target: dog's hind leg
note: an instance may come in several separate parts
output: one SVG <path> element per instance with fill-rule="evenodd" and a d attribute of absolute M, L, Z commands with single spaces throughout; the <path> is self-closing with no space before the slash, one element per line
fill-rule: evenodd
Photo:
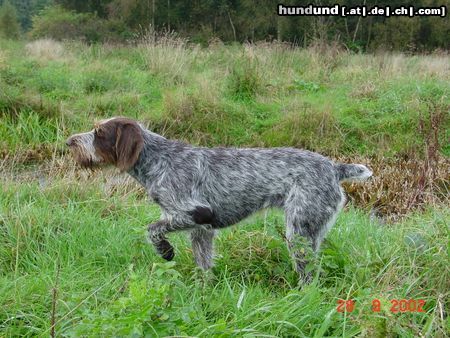
<path fill-rule="evenodd" d="M 309 231 L 311 226 L 305 222 L 302 223 L 301 219 L 297 219 L 286 214 L 286 235 L 287 245 L 293 260 L 295 268 L 303 282 L 309 282 L 311 278 L 311 275 L 305 271 L 306 266 L 309 262 L 312 256 L 316 240 L 315 234 Z"/>
<path fill-rule="evenodd" d="M 213 246 L 213 242 L 215 231 L 211 229 L 200 228 L 196 228 L 191 231 L 191 237 L 192 247 L 194 258 L 196 263 L 201 269 L 206 270 L 210 269 L 213 265 L 213 259 L 214 253 Z"/>
<path fill-rule="evenodd" d="M 334 208 L 331 209 L 331 215 L 326 221 L 325 225 L 321 226 L 314 243 L 316 252 L 318 250 L 319 250 L 321 244 L 323 240 L 327 233 L 335 223 L 336 219 L 340 212 L 343 208 L 346 202 L 346 198 L 344 193 L 341 187 L 339 187 L 339 192 L 340 198 L 339 198 L 337 203 Z"/>
<path fill-rule="evenodd" d="M 335 216 L 342 206 L 341 200 L 342 198 L 340 191 L 327 196 L 318 194 L 308 198 L 304 195 L 302 190 L 294 186 L 285 202 L 286 237 L 289 250 L 294 261 L 295 267 L 301 278 L 305 282 L 311 281 L 311 274 L 305 272 L 305 267 L 316 252 L 318 251 L 323 238 L 334 222 Z"/>

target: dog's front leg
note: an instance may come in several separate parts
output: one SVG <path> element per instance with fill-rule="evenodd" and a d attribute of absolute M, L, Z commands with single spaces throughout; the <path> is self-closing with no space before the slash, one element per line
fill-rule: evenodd
<path fill-rule="evenodd" d="M 166 234 L 171 231 L 173 231 L 170 226 L 169 222 L 162 220 L 148 225 L 148 237 L 149 241 L 153 244 L 158 254 L 167 261 L 171 261 L 174 257 L 174 250 L 172 246 L 166 238 Z"/>
<path fill-rule="evenodd" d="M 208 253 L 203 258 L 203 263 L 196 262 L 205 270 L 212 266 L 212 242 L 214 235 L 214 231 L 203 229 L 200 224 L 212 223 L 213 219 L 213 214 L 211 210 L 205 207 L 195 207 L 194 209 L 184 212 L 181 208 L 177 210 L 179 214 L 170 214 L 170 221 L 164 219 L 148 225 L 148 237 L 150 241 L 154 246 L 159 255 L 170 262 L 174 256 L 174 249 L 167 239 L 166 234 L 174 231 L 195 229 L 192 235 L 194 251 L 198 251 L 202 253 Z"/>

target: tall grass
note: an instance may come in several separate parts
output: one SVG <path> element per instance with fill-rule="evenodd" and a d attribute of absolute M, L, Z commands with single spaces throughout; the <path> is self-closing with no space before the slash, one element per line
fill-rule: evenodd
<path fill-rule="evenodd" d="M 216 266 L 212 273 L 205 275 L 195 270 L 191 252 L 183 234 L 170 236 L 177 249 L 174 263 L 164 263 L 145 242 L 145 225 L 159 217 L 158 209 L 149 205 L 138 190 L 127 190 L 108 173 L 97 178 L 81 177 L 76 182 L 70 176 L 43 182 L 27 179 L 3 180 L 0 195 L 0 243 L 1 280 L 0 287 L 0 331 L 4 336 L 48 335 L 54 321 L 56 335 L 95 336 L 130 335 L 229 336 L 258 335 L 281 336 L 393 336 L 445 336 L 446 325 L 443 311 L 449 288 L 448 256 L 445 249 L 448 241 L 447 210 L 438 208 L 419 215 L 413 215 L 395 226 L 387 226 L 372 220 L 365 214 L 350 208 L 341 215 L 326 241 L 318 258 L 312 285 L 299 287 L 283 239 L 283 217 L 277 212 L 256 215 L 238 227 L 222 231 L 218 237 Z M 391 313 L 391 299 L 425 299 L 424 313 Z M 353 299 L 356 303 L 353 313 L 340 313 L 336 311 L 338 299 Z M 380 313 L 372 313 L 372 301 L 379 298 L 383 305 Z M 115 189 L 102 190 L 105 178 L 108 185 L 115 184 Z M 52 303 L 56 305 L 52 320 Z M 56 296 L 51 295 L 56 286 Z"/>
<path fill-rule="evenodd" d="M 401 54 L 356 55 L 337 49 L 325 49 L 319 46 L 308 49 L 294 48 L 288 45 L 263 43 L 240 46 L 216 46 L 201 49 L 170 33 L 164 34 L 149 33 L 143 36 L 137 46 L 124 47 L 104 46 L 86 46 L 79 44 L 54 45 L 49 41 L 38 41 L 25 45 L 2 41 L 8 59 L 0 66 L 0 110 L 3 115 L 17 114 L 29 108 L 45 118 L 56 119 L 64 115 L 65 130 L 79 130 L 80 116 L 87 117 L 83 125 L 100 117 L 116 115 L 127 115 L 146 121 L 158 131 L 175 115 L 177 127 L 169 136 L 185 138 L 189 141 L 207 145 L 232 145 L 236 139 L 239 145 L 256 146 L 295 146 L 323 152 L 329 155 L 354 154 L 396 156 L 409 156 L 413 153 L 423 154 L 422 140 L 416 135 L 421 116 L 429 112 L 429 103 L 440 106 L 442 110 L 448 111 L 450 106 L 448 82 L 450 74 L 446 55 L 408 56 Z M 215 125 L 220 124 L 225 114 L 231 116 L 226 127 L 233 130 L 233 139 L 225 132 L 217 136 Z M 191 105 L 193 114 L 199 117 L 194 125 L 185 112 L 187 100 L 203 103 Z M 212 125 L 200 128 L 202 133 L 182 134 L 189 129 L 195 129 L 197 122 Z M 52 45 L 48 55 L 39 52 L 44 44 Z M 447 117 L 442 123 L 441 131 L 448 128 L 450 121 Z M 440 132 L 441 144 L 445 144 L 446 135 Z M 25 149 L 29 146 L 25 139 L 21 147 Z M 314 137 L 319 132 L 320 138 Z"/>
<path fill-rule="evenodd" d="M 45 62 L 57 60 L 61 60 L 64 56 L 66 52 L 65 51 L 63 46 L 61 43 L 51 39 L 40 39 L 28 43 L 24 46 L 27 53 L 30 57 L 34 58 L 40 62 Z"/>
<path fill-rule="evenodd" d="M 139 38 L 138 48 L 142 54 L 147 70 L 152 74 L 159 77 L 162 81 L 170 85 L 182 83 L 186 81 L 190 69 L 194 63 L 199 50 L 197 46 L 188 46 L 187 41 L 179 36 L 174 32 L 159 33 L 151 29 L 143 33 Z"/>
<path fill-rule="evenodd" d="M 261 336 L 403 336 L 446 336 L 448 328 L 447 318 L 449 290 L 448 227 L 448 160 L 449 60 L 448 55 L 408 56 L 401 54 L 360 55 L 318 45 L 305 50 L 276 42 L 227 46 L 218 43 L 203 49 L 171 34 L 148 33 L 134 46 L 91 45 L 45 41 L 26 43 L 0 40 L 0 337 L 31 336 Z M 346 186 L 352 203 L 339 217 L 315 262 L 313 283 L 299 287 L 283 239 L 283 216 L 277 212 L 263 212 L 222 233 L 218 236 L 216 268 L 205 274 L 195 269 L 191 251 L 183 233 L 171 236 L 177 252 L 174 263 L 164 263 L 145 242 L 145 225 L 159 218 L 159 208 L 148 204 L 143 189 L 112 171 L 94 172 L 79 170 L 64 153 L 64 140 L 70 133 L 90 129 L 95 119 L 123 114 L 140 120 L 155 132 L 201 145 L 260 146 L 294 146 L 315 150 L 345 161 L 366 163 L 374 169 L 375 179 L 367 184 Z M 391 313 L 391 299 L 425 299 L 424 313 Z M 340 313 L 335 310 L 339 299 L 355 299 L 355 311 Z M 382 300 L 381 312 L 373 313 L 371 307 L 374 298 Z"/>

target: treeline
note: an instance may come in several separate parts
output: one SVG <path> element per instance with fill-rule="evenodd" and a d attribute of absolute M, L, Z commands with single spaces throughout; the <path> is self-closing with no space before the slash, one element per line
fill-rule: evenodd
<path fill-rule="evenodd" d="M 277 15 L 277 7 L 280 1 L 268 0 L 144 0 L 9 0 L 15 8 L 23 31 L 31 31 L 35 35 L 45 35 L 57 38 L 81 37 L 89 42 L 127 39 L 134 34 L 151 26 L 158 30 L 173 30 L 195 42 L 206 44 L 212 39 L 219 39 L 225 42 L 234 41 L 242 42 L 247 41 L 270 40 L 288 41 L 304 46 L 319 42 L 335 42 L 355 51 L 371 51 L 379 49 L 409 51 L 430 51 L 438 49 L 450 50 L 450 17 L 393 17 L 373 16 L 365 18 L 357 16 L 348 17 L 320 16 L 281 17 Z M 431 7 L 450 6 L 450 0 L 386 1 L 346 0 L 315 1 L 307 0 L 299 0 L 283 3 L 287 5 L 307 6 L 312 3 L 323 6 L 331 6 L 337 4 L 352 7 L 364 4 L 369 7 L 391 6 L 391 8 L 402 6 Z M 76 25 L 88 26 L 83 28 Z"/>

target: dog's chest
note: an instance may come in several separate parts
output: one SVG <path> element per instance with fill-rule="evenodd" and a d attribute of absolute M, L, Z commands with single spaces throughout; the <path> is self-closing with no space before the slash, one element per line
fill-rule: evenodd
<path fill-rule="evenodd" d="M 151 187 L 147 189 L 148 195 L 155 204 L 161 205 L 162 196 L 161 192 L 156 189 L 156 187 Z"/>

